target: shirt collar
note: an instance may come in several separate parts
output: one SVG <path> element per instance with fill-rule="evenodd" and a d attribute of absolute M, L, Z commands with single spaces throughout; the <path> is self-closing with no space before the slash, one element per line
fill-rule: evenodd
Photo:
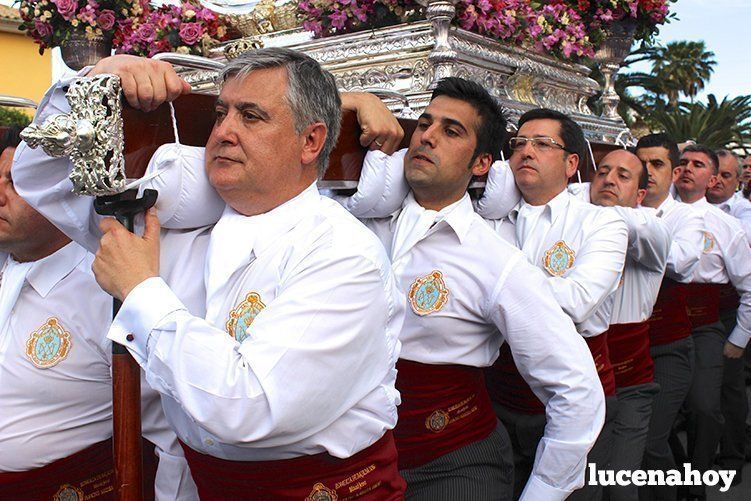
<path fill-rule="evenodd" d="M 457 201 L 436 212 L 436 217 L 434 227 L 444 222 L 452 229 L 459 239 L 461 244 L 463 243 L 475 217 L 475 211 L 468 193 L 465 193 L 463 197 Z M 403 204 L 401 210 L 391 215 L 392 221 L 398 217 L 402 212 L 409 211 L 427 211 L 415 200 L 413 192 L 410 191 Z"/>
<path fill-rule="evenodd" d="M 458 201 L 442 209 L 438 214 L 437 222 L 445 221 L 453 230 L 459 239 L 461 243 L 463 243 L 475 217 L 475 212 L 469 195 L 466 192 L 463 197 Z"/>
<path fill-rule="evenodd" d="M 710 205 L 708 201 L 707 201 L 705 197 L 702 197 L 694 202 L 690 203 L 686 202 L 683 202 L 679 195 L 676 195 L 676 200 L 696 208 L 705 208 L 709 206 Z"/>
<path fill-rule="evenodd" d="M 551 224 L 562 213 L 567 211 L 572 195 L 565 189 L 547 203 L 545 204 L 546 210 L 550 215 Z M 515 225 L 520 210 L 527 203 L 522 199 L 517 205 L 509 214 L 509 220 Z"/>
<path fill-rule="evenodd" d="M 76 243 L 71 242 L 54 253 L 33 263 L 28 273 L 26 278 L 29 283 L 36 291 L 43 298 L 47 296 L 54 286 L 67 276 L 83 261 L 87 254 L 87 251 Z"/>
<path fill-rule="evenodd" d="M 321 200 L 315 181 L 309 187 L 293 198 L 265 213 L 253 216 L 247 216 L 246 221 L 250 224 L 255 235 L 253 246 L 253 252 L 257 256 L 295 226 L 305 217 L 313 212 L 313 206 Z"/>

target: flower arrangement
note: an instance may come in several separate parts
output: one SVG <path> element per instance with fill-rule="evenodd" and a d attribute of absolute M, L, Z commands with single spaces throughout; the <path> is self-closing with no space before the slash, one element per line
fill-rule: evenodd
<path fill-rule="evenodd" d="M 668 18 L 670 0 L 457 0 L 454 22 L 461 28 L 530 49 L 555 55 L 565 59 L 592 58 L 597 47 L 607 35 L 609 27 L 618 22 L 630 22 L 635 26 L 637 40 L 649 39 Z M 316 36 L 328 36 L 406 22 L 421 17 L 422 7 L 413 0 L 302 0 L 298 7 L 305 28 L 314 32 Z"/>
<path fill-rule="evenodd" d="M 304 19 L 303 28 L 312 32 L 317 36 L 323 36 L 358 31 L 407 22 L 418 19 L 424 9 L 414 0 L 302 0 L 298 4 L 298 10 Z"/>
<path fill-rule="evenodd" d="M 178 5 L 166 5 L 145 11 L 138 18 L 126 19 L 120 22 L 120 30 L 115 34 L 114 44 L 117 52 L 150 57 L 159 52 L 174 52 L 202 55 L 204 46 L 226 40 L 228 36 L 227 29 L 220 21 L 216 13 L 195 3 L 189 1 Z"/>
<path fill-rule="evenodd" d="M 550 53 L 568 59 L 575 57 L 590 57 L 594 55 L 594 44 L 585 19 L 579 10 L 566 2 L 554 1 L 540 5 L 524 0 L 463 0 L 457 6 L 457 17 L 459 26 L 466 30 L 489 36 L 498 40 L 506 41 L 542 52 Z"/>
<path fill-rule="evenodd" d="M 55 47 L 70 39 L 74 33 L 80 33 L 92 40 L 100 36 L 110 40 L 120 28 L 119 22 L 139 16 L 149 7 L 148 0 L 21 0 L 17 2 L 22 22 L 19 29 L 26 31 L 28 36 L 32 37 L 40 47 L 39 51 L 42 55 L 45 49 Z"/>
<path fill-rule="evenodd" d="M 669 18 L 669 3 L 677 0 L 577 0 L 579 10 L 585 13 L 590 19 L 591 27 L 606 29 L 615 22 L 627 22 L 632 24 L 635 30 L 635 39 L 640 40 L 649 40 L 657 33 L 659 25 L 664 24 Z"/>

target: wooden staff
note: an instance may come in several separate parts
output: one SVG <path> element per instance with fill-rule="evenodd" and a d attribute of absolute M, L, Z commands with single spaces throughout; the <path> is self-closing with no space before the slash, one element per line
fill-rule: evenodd
<path fill-rule="evenodd" d="M 140 368 L 126 348 L 118 343 L 112 342 L 113 402 L 113 451 L 116 499 L 123 501 L 140 501 L 143 497 L 143 457 L 142 444 Z M 146 189 L 142 198 L 136 198 L 137 190 L 130 190 L 113 196 L 97 197 L 94 203 L 97 214 L 114 216 L 129 231 L 134 232 L 134 221 L 136 214 L 142 213 L 154 205 L 157 198 L 157 191 Z M 123 305 L 119 299 L 113 298 L 113 319 Z"/>

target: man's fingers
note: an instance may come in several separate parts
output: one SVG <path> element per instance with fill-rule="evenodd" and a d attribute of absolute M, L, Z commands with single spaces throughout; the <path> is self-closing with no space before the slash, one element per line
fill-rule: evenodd
<path fill-rule="evenodd" d="M 173 101 L 182 94 L 190 92 L 190 85 L 182 79 L 173 71 L 169 71 L 165 73 L 164 80 L 167 93 L 166 100 L 171 102 Z"/>
<path fill-rule="evenodd" d="M 166 78 L 166 74 L 150 75 L 153 91 L 152 98 L 149 111 L 153 111 L 160 105 L 168 100 L 168 92 Z"/>
<path fill-rule="evenodd" d="M 122 91 L 129 105 L 137 110 L 139 108 L 138 95 L 137 84 L 135 79 L 131 74 L 121 75 L 120 78 Z"/>
<path fill-rule="evenodd" d="M 161 230 L 160 222 L 157 215 L 157 210 L 152 207 L 146 213 L 144 217 L 145 223 L 145 228 L 143 237 L 145 241 L 154 242 L 159 242 L 160 236 L 160 228 Z"/>
<path fill-rule="evenodd" d="M 373 147 L 374 146 L 373 142 L 376 138 L 376 133 L 372 130 L 366 125 L 361 125 L 360 144 L 364 147 L 371 147 L 371 149 L 378 149 Z"/>
<path fill-rule="evenodd" d="M 139 72 L 133 76 L 136 81 L 137 96 L 138 104 L 137 109 L 144 111 L 150 111 L 151 104 L 153 99 L 153 86 L 150 78 L 147 72 Z"/>
<path fill-rule="evenodd" d="M 402 128 L 397 123 L 397 128 L 390 133 L 383 146 L 382 151 L 389 155 L 393 154 L 399 147 L 404 136 L 404 132 Z"/>
<path fill-rule="evenodd" d="M 124 228 L 115 218 L 111 217 L 107 217 L 102 219 L 99 224 L 100 231 L 104 234 L 106 234 L 118 228 Z"/>

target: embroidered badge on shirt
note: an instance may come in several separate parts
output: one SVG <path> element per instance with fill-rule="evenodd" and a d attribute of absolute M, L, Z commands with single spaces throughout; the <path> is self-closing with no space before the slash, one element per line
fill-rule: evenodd
<path fill-rule="evenodd" d="M 551 275 L 559 277 L 563 276 L 567 270 L 573 266 L 575 257 L 574 251 L 566 245 L 565 241 L 557 241 L 550 249 L 545 252 L 543 259 L 543 266 Z"/>
<path fill-rule="evenodd" d="M 449 290 L 447 289 L 441 272 L 434 270 L 431 274 L 421 277 L 416 278 L 411 287 L 408 295 L 411 306 L 415 313 L 422 316 L 439 311 L 445 304 L 448 298 Z"/>
<path fill-rule="evenodd" d="M 712 234 L 708 232 L 704 232 L 704 238 L 703 253 L 706 254 L 710 253 L 714 249 L 715 245 L 715 238 Z"/>
<path fill-rule="evenodd" d="M 58 319 L 53 317 L 31 334 L 26 343 L 26 353 L 31 362 L 37 367 L 43 369 L 51 368 L 67 357 L 71 347 L 71 335 L 63 328 Z"/>
<path fill-rule="evenodd" d="M 249 292 L 244 299 L 237 307 L 230 311 L 230 317 L 226 324 L 226 329 L 229 335 L 234 338 L 239 342 L 241 342 L 248 337 L 247 330 L 250 326 L 257 315 L 267 306 L 262 302 L 259 294 L 255 292 Z"/>
<path fill-rule="evenodd" d="M 313 488 L 311 492 L 305 499 L 305 501 L 337 501 L 338 497 L 335 491 L 327 488 L 321 483 L 316 483 Z"/>
<path fill-rule="evenodd" d="M 54 496 L 52 501 L 83 501 L 85 497 L 84 492 L 80 489 L 69 484 L 63 484 Z"/>

